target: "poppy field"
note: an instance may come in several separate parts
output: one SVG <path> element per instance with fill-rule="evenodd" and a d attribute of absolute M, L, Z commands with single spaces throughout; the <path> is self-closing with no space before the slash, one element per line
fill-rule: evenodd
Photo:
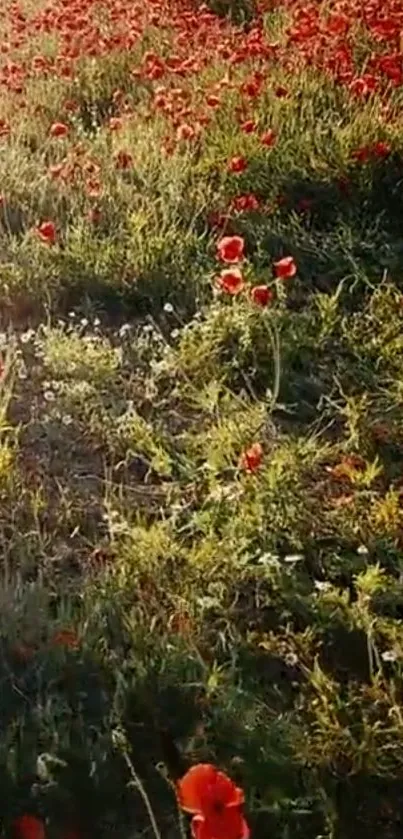
<path fill-rule="evenodd" d="M 15 839 L 248 839 L 402 839 L 403 818 L 403 0 L 34 0 L 3 0 L 0 27 L 0 836 Z"/>

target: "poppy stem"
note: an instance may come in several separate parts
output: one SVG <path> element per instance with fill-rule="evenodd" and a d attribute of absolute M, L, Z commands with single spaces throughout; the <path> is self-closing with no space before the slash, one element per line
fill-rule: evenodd
<path fill-rule="evenodd" d="M 187 839 L 187 833 L 184 815 L 179 806 L 179 804 L 177 809 L 178 811 L 179 831 L 181 839 Z"/>
<path fill-rule="evenodd" d="M 155 839 L 162 839 L 162 837 L 152 808 L 151 803 L 141 779 L 136 771 L 129 754 L 127 741 L 124 733 L 122 730 L 114 731 L 114 743 L 121 753 L 123 758 L 125 761 L 132 779 L 132 784 L 138 791 L 142 799 L 149 818 Z"/>
<path fill-rule="evenodd" d="M 266 330 L 271 344 L 273 355 L 274 374 L 273 379 L 273 386 L 271 392 L 270 399 L 268 402 L 264 420 L 255 428 L 254 428 L 252 436 L 254 439 L 266 426 L 267 422 L 275 408 L 279 396 L 281 380 L 281 358 L 279 334 L 277 328 L 270 327 L 265 319 L 264 321 Z"/>
<path fill-rule="evenodd" d="M 272 413 L 279 397 L 281 378 L 281 365 L 280 342 L 278 330 L 269 326 L 265 318 L 265 326 L 272 346 L 274 370 L 273 385 L 271 392 L 270 400 L 268 404 L 267 411 L 269 417 Z"/>
<path fill-rule="evenodd" d="M 169 772 L 168 767 L 164 764 L 159 764 L 157 767 L 161 773 L 162 776 L 168 785 L 172 790 L 174 795 L 177 809 L 178 817 L 178 822 L 180 839 L 187 839 L 187 831 L 185 817 L 180 805 L 177 787 L 177 783 L 169 776 Z"/>

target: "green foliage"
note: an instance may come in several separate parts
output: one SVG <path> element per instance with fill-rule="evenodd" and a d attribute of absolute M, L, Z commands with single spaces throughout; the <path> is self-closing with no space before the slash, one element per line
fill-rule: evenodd
<path fill-rule="evenodd" d="M 384 125 L 381 100 L 358 101 L 313 69 L 272 67 L 260 96 L 248 103 L 260 130 L 250 136 L 232 117 L 252 68 L 234 65 L 222 85 L 223 107 L 210 113 L 209 134 L 193 146 L 164 147 L 168 128 L 160 112 L 146 110 L 155 88 L 132 74 L 132 53 L 82 62 L 72 83 L 78 106 L 71 118 L 71 133 L 87 164 L 103 171 L 103 191 L 94 198 L 72 180 L 60 186 L 49 177 L 48 165 L 65 155 L 49 142 L 47 121 L 59 118 L 67 92 L 55 83 L 51 98 L 41 81 L 29 80 L 36 119 L 18 111 L 13 138 L 2 147 L 0 175 L 7 201 L 0 208 L 1 313 L 0 430 L 0 543 L 2 547 L 0 602 L 0 812 L 6 831 L 17 814 L 31 808 L 48 818 L 51 837 L 76 818 L 86 836 L 151 835 L 139 784 L 133 782 L 127 755 L 145 786 L 166 837 L 177 835 L 177 813 L 170 783 L 191 763 L 212 760 L 231 773 L 245 789 L 249 818 L 255 839 L 353 839 L 361 835 L 399 839 L 401 832 L 403 750 L 401 704 L 403 680 L 402 570 L 403 366 L 401 270 L 401 120 Z M 247 291 L 233 296 L 218 292 L 217 239 L 234 233 L 246 240 L 242 269 Z M 174 90 L 202 110 L 207 91 L 224 78 L 219 57 L 197 76 L 175 78 Z M 359 167 L 351 155 L 359 146 L 376 140 L 381 129 L 394 145 L 397 156 Z M 241 24 L 252 22 L 253 2 L 210 2 L 209 7 Z M 114 133 L 106 127 L 121 93 L 128 97 L 136 117 Z M 252 193 L 259 201 L 255 210 L 235 212 L 217 228 L 211 213 L 225 214 L 232 199 Z M 58 240 L 51 248 L 34 235 L 39 220 L 50 215 L 56 219 Z M 149 26 L 141 48 L 165 52 L 172 34 Z M 272 12 L 265 22 L 272 41 L 286 38 L 287 14 Z M 297 275 L 276 281 L 273 263 L 289 254 L 296 260 Z M 274 297 L 264 310 L 252 302 L 249 289 L 268 284 Z M 259 442 L 263 458 L 255 472 L 245 469 L 244 454 Z M 136 163 L 131 170 L 116 170 L 111 161 L 125 147 Z M 228 171 L 229 158 L 246 156 L 248 167 L 236 176 Z M 277 143 L 268 149 L 258 139 L 270 127 Z M 279 84 L 287 86 L 287 97 L 274 94 Z"/>

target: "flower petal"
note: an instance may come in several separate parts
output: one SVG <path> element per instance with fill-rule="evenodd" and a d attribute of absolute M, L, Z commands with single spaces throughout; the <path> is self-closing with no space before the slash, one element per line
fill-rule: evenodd
<path fill-rule="evenodd" d="M 183 778 L 179 781 L 177 786 L 178 798 L 181 808 L 190 813 L 201 813 L 203 799 L 205 795 L 206 788 L 215 783 L 217 774 L 217 770 L 212 764 L 197 764 L 190 769 Z"/>
<path fill-rule="evenodd" d="M 179 804 L 187 812 L 207 816 L 215 812 L 217 804 L 224 809 L 228 807 L 237 807 L 244 802 L 244 794 L 225 773 L 218 771 L 216 767 L 210 764 L 197 764 L 189 770 L 186 774 L 178 783 L 177 788 Z"/>
<path fill-rule="evenodd" d="M 224 810 L 222 814 L 206 818 L 200 815 L 196 815 L 192 820 L 192 834 L 195 839 L 249 839 L 250 831 L 247 823 L 243 817 L 239 808 L 232 807 Z"/>
<path fill-rule="evenodd" d="M 29 814 L 25 814 L 15 820 L 13 824 L 13 829 L 16 839 L 45 839 L 45 829 L 44 824 L 41 820 L 34 816 Z"/>

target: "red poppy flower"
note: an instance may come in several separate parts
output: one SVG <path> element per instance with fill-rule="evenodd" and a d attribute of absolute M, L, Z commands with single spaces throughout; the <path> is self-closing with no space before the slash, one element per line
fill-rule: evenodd
<path fill-rule="evenodd" d="M 241 123 L 240 127 L 243 132 L 247 134 L 250 134 L 256 131 L 257 126 L 255 122 L 253 120 L 249 119 Z"/>
<path fill-rule="evenodd" d="M 186 123 L 182 123 L 177 129 L 176 136 L 178 141 L 185 140 L 183 141 L 193 140 L 196 135 L 196 131 L 194 127 Z"/>
<path fill-rule="evenodd" d="M 244 795 L 241 789 L 235 785 L 229 777 L 210 764 L 198 764 L 190 769 L 187 773 L 178 783 L 177 787 L 179 804 L 186 811 L 193 814 L 192 827 L 193 836 L 197 839 L 246 839 L 250 832 L 241 812 L 241 806 L 244 800 Z"/>
<path fill-rule="evenodd" d="M 259 208 L 260 204 L 259 199 L 252 193 L 248 193 L 250 194 L 241 195 L 234 198 L 231 203 L 230 208 L 238 212 L 255 211 Z"/>
<path fill-rule="evenodd" d="M 267 306 L 272 301 L 273 297 L 273 291 L 265 285 L 260 285 L 252 288 L 250 293 L 251 299 L 255 304 L 263 308 Z"/>
<path fill-rule="evenodd" d="M 79 110 L 79 106 L 78 103 L 73 100 L 66 100 L 64 104 L 64 109 L 69 112 L 73 113 Z"/>
<path fill-rule="evenodd" d="M 248 472 L 255 473 L 259 468 L 261 464 L 263 457 L 263 450 L 261 444 L 257 442 L 255 443 L 242 453 L 240 460 L 240 464 L 241 468 Z"/>
<path fill-rule="evenodd" d="M 244 795 L 242 790 L 236 786 L 230 778 L 211 764 L 197 764 L 190 769 L 178 783 L 178 798 L 181 808 L 189 813 L 205 815 L 216 812 L 218 803 L 220 808 L 231 807 L 239 807 L 244 801 Z"/>
<path fill-rule="evenodd" d="M 247 167 L 247 162 L 245 158 L 240 156 L 236 156 L 231 159 L 228 164 L 228 171 L 232 173 L 240 173 L 244 171 Z"/>
<path fill-rule="evenodd" d="M 70 629 L 62 629 L 55 633 L 51 640 L 52 645 L 72 650 L 77 650 L 79 647 L 79 640 L 77 635 L 75 631 Z"/>
<path fill-rule="evenodd" d="M 356 476 L 364 471 L 366 467 L 366 461 L 358 455 L 353 454 L 351 455 L 345 455 L 340 462 L 333 466 L 326 467 L 326 471 L 329 472 L 332 477 L 338 480 L 343 480 L 347 479 L 353 481 Z"/>
<path fill-rule="evenodd" d="M 102 194 L 102 184 L 98 179 L 94 178 L 89 178 L 85 183 L 85 190 L 88 197 L 93 198 L 99 198 Z"/>
<path fill-rule="evenodd" d="M 116 168 L 121 170 L 125 170 L 129 168 L 133 165 L 133 160 L 132 155 L 128 152 L 124 150 L 120 150 L 115 157 L 115 162 Z"/>
<path fill-rule="evenodd" d="M 297 272 L 297 267 L 294 260 L 291 256 L 287 256 L 274 263 L 275 273 L 277 278 L 281 279 L 285 279 L 293 277 Z"/>
<path fill-rule="evenodd" d="M 355 79 L 350 83 L 349 87 L 352 93 L 359 97 L 366 97 L 375 91 L 377 86 L 377 82 L 375 77 L 369 74 L 364 74 L 364 76 Z"/>
<path fill-rule="evenodd" d="M 193 627 L 193 623 L 190 615 L 186 612 L 177 612 L 172 614 L 169 620 L 169 629 L 173 632 L 183 636 L 189 635 L 192 631 Z"/>
<path fill-rule="evenodd" d="M 119 117 L 111 117 L 108 122 L 109 128 L 112 131 L 119 131 L 123 126 L 123 120 Z"/>
<path fill-rule="evenodd" d="M 237 295 L 244 289 L 244 280 L 241 271 L 238 269 L 234 268 L 232 269 L 224 270 L 216 280 L 217 284 L 222 290 L 231 295 Z"/>
<path fill-rule="evenodd" d="M 27 814 L 24 814 L 13 822 L 13 834 L 16 839 L 45 839 L 45 828 L 43 822 L 35 816 Z"/>
<path fill-rule="evenodd" d="M 217 245 L 217 255 L 224 263 L 236 263 L 242 260 L 244 253 L 244 239 L 239 236 L 228 236 L 222 238 Z"/>
<path fill-rule="evenodd" d="M 102 212 L 100 208 L 94 207 L 89 210 L 87 214 L 87 219 L 93 224 L 98 224 L 102 219 Z"/>
<path fill-rule="evenodd" d="M 389 156 L 391 152 L 391 147 L 388 142 L 383 141 L 379 141 L 373 145 L 372 150 L 373 154 L 377 157 L 381 158 L 385 158 Z"/>
<path fill-rule="evenodd" d="M 5 120 L 4 119 L 0 119 L 0 137 L 8 137 L 10 133 L 10 127 L 9 123 Z"/>
<path fill-rule="evenodd" d="M 41 241 L 47 244 L 55 244 L 57 236 L 55 224 L 51 221 L 44 221 L 36 228 L 36 232 L 39 237 Z"/>
<path fill-rule="evenodd" d="M 209 94 L 206 98 L 206 102 L 209 107 L 216 108 L 221 104 L 220 98 L 217 95 L 213 94 Z"/>
<path fill-rule="evenodd" d="M 65 137 L 69 133 L 69 129 L 67 125 L 61 122 L 56 122 L 51 125 L 50 131 L 50 136 L 54 138 L 60 138 Z"/>
<path fill-rule="evenodd" d="M 367 163 L 371 156 L 371 150 L 369 146 L 364 146 L 352 152 L 352 158 L 358 162 L 363 163 Z"/>
<path fill-rule="evenodd" d="M 48 173 L 52 178 L 56 179 L 62 175 L 65 169 L 65 165 L 63 163 L 60 163 L 56 164 L 51 164 L 48 169 Z"/>
<path fill-rule="evenodd" d="M 162 92 L 156 92 L 153 102 L 153 106 L 158 109 L 164 110 L 168 107 L 169 101 L 167 97 L 164 92 L 160 91 Z"/>
<path fill-rule="evenodd" d="M 257 97 L 261 91 L 262 83 L 258 80 L 254 79 L 250 79 L 241 85 L 241 93 L 253 99 Z"/>
<path fill-rule="evenodd" d="M 273 146 L 275 146 L 274 145 L 276 141 L 276 136 L 273 130 L 269 129 L 262 134 L 260 138 L 261 144 L 269 148 Z"/>

